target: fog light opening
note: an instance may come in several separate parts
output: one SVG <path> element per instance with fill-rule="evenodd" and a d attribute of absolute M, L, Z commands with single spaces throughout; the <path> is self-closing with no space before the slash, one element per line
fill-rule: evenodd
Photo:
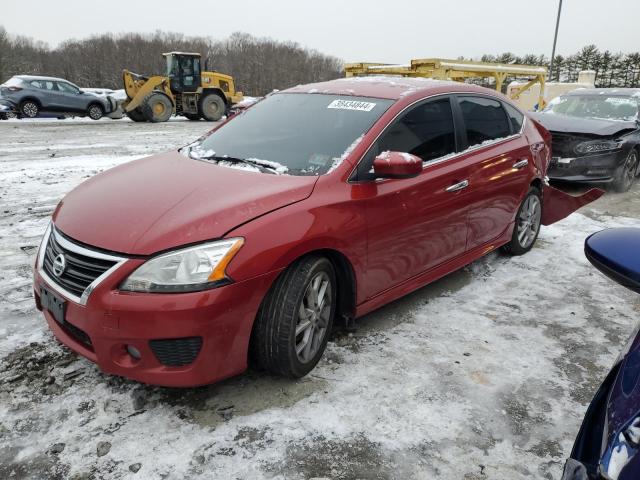
<path fill-rule="evenodd" d="M 131 345 L 127 345 L 126 348 L 127 353 L 133 358 L 133 359 L 138 360 L 141 358 L 141 354 L 139 350 L 135 347 Z"/>

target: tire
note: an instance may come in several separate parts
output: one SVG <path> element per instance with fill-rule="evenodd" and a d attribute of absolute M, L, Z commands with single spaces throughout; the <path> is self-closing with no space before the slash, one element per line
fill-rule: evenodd
<path fill-rule="evenodd" d="M 129 112 L 126 112 L 126 114 L 132 121 L 137 122 L 146 122 L 146 119 L 144 115 L 138 108 L 135 109 Z"/>
<path fill-rule="evenodd" d="M 526 253 L 533 248 L 539 234 L 541 224 L 542 212 L 542 198 L 540 190 L 536 187 L 531 187 L 520 206 L 517 213 L 511 241 L 503 246 L 503 251 L 510 255 L 517 256 Z"/>
<path fill-rule="evenodd" d="M 636 149 L 631 149 L 623 165 L 617 171 L 612 184 L 613 189 L 617 192 L 623 193 L 629 190 L 633 184 L 637 176 L 639 159 L 638 152 Z"/>
<path fill-rule="evenodd" d="M 36 118 L 40 112 L 40 106 L 36 101 L 32 100 L 24 100 L 20 105 L 20 113 L 23 117 L 30 118 Z"/>
<path fill-rule="evenodd" d="M 169 120 L 173 113 L 173 104 L 170 98 L 165 94 L 158 92 L 153 92 L 146 96 L 140 108 L 142 111 L 146 120 L 155 123 L 165 122 Z"/>
<path fill-rule="evenodd" d="M 104 114 L 104 110 L 100 105 L 96 104 L 92 104 L 88 107 L 87 112 L 87 116 L 93 120 L 98 120 L 102 118 Z"/>
<path fill-rule="evenodd" d="M 252 363 L 274 374 L 294 378 L 303 377 L 315 367 L 324 352 L 333 323 L 335 314 L 337 294 L 336 274 L 333 266 L 327 258 L 319 256 L 308 256 L 291 265 L 276 281 L 263 301 L 257 315 L 251 336 L 250 351 Z M 317 293 L 323 296 L 318 307 Z M 332 302 L 327 306 L 326 300 Z M 302 318 L 302 311 L 306 317 Z"/>
<path fill-rule="evenodd" d="M 219 94 L 211 93 L 201 97 L 199 104 L 200 115 L 207 121 L 219 121 L 225 113 L 226 109 L 226 104 L 224 99 Z"/>
<path fill-rule="evenodd" d="M 194 114 L 184 113 L 183 115 L 189 120 L 194 121 L 198 121 L 201 119 L 201 115 L 199 114 Z"/>

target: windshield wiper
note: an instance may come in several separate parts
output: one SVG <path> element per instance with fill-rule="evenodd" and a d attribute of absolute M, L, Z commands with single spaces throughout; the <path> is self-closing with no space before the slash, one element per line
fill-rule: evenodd
<path fill-rule="evenodd" d="M 262 172 L 268 173 L 275 174 L 277 173 L 275 169 L 271 167 L 265 165 L 258 161 L 223 155 L 209 155 L 211 156 L 191 157 L 200 160 L 208 160 L 220 162 L 222 161 L 226 161 L 231 163 L 242 164 L 258 168 Z"/>

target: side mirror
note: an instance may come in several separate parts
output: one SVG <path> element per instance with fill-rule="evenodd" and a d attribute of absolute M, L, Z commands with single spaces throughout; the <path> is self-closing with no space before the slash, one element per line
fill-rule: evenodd
<path fill-rule="evenodd" d="M 409 153 L 386 151 L 380 154 L 374 159 L 373 166 L 374 174 L 380 178 L 409 178 L 417 176 L 422 172 L 423 166 L 422 159 Z"/>
<path fill-rule="evenodd" d="M 585 240 L 585 254 L 587 258 L 597 269 L 616 282 L 640 294 L 640 257 L 637 252 L 640 245 L 640 228 L 613 228 L 594 233 Z"/>

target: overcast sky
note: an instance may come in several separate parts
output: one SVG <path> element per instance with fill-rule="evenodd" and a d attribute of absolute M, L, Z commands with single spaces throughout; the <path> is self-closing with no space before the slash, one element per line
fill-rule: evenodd
<path fill-rule="evenodd" d="M 6 0 L 1 3 L 0 23 L 9 33 L 30 36 L 53 45 L 70 38 L 81 38 L 101 32 L 152 32 L 156 29 L 223 38 L 236 30 L 282 40 L 290 40 L 349 61 L 373 61 L 403 63 L 411 58 L 438 57 L 477 57 L 485 53 L 513 52 L 520 55 L 530 53 L 550 55 L 559 0 L 510 1 L 480 0 L 396 0 L 392 1 L 360 0 L 278 0 L 210 1 L 186 2 L 159 0 L 111 0 L 98 2 L 89 0 L 28 0 Z M 564 0 L 557 53 L 570 54 L 593 42 L 601 49 L 628 52 L 640 50 L 640 0 Z"/>

